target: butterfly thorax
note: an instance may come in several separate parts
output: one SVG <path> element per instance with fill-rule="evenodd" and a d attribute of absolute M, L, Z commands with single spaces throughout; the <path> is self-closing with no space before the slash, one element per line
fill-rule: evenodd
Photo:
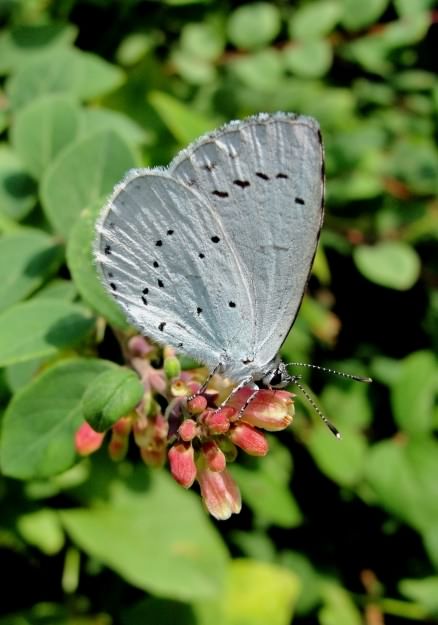
<path fill-rule="evenodd" d="M 250 383 L 254 383 L 260 388 L 271 388 L 280 389 L 284 388 L 294 381 L 295 377 L 290 375 L 285 365 L 281 360 L 279 356 L 277 356 L 265 365 L 260 365 L 256 360 L 248 359 L 243 360 L 238 364 L 234 362 L 228 362 L 225 360 L 221 365 L 220 370 L 226 375 L 237 380 L 246 380 Z"/>

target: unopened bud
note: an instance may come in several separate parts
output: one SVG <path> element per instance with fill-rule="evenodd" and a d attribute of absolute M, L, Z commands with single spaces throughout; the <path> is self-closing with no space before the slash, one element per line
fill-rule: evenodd
<path fill-rule="evenodd" d="M 78 454 L 85 456 L 90 454 L 99 449 L 102 444 L 105 434 L 96 432 L 87 422 L 84 422 L 75 433 L 75 447 Z"/>
<path fill-rule="evenodd" d="M 175 480 L 185 488 L 190 488 L 195 480 L 197 471 L 194 459 L 194 451 L 192 445 L 186 442 L 174 444 L 169 450 L 168 455 L 170 470 Z"/>
<path fill-rule="evenodd" d="M 257 456 L 265 456 L 268 452 L 269 446 L 264 434 L 262 432 L 243 422 L 236 423 L 238 424 L 233 425 L 229 433 L 229 437 L 232 442 L 244 451 L 250 455 Z"/>
<path fill-rule="evenodd" d="M 198 425 L 194 420 L 190 419 L 185 419 L 181 424 L 178 429 L 178 433 L 183 441 L 189 442 L 193 440 L 198 434 Z"/>
<path fill-rule="evenodd" d="M 223 471 L 226 466 L 226 461 L 224 453 L 222 451 L 214 441 L 206 441 L 202 446 L 201 450 L 208 468 L 212 471 Z"/>
<path fill-rule="evenodd" d="M 202 413 L 206 409 L 207 405 L 207 400 L 202 395 L 198 395 L 190 399 L 187 403 L 187 408 L 189 412 L 193 415 L 198 415 Z"/>
<path fill-rule="evenodd" d="M 176 356 L 172 355 L 173 356 L 168 356 L 164 358 L 163 367 L 164 372 L 167 378 L 167 379 L 171 380 L 175 378 L 178 378 L 181 372 L 181 365 L 179 360 Z"/>

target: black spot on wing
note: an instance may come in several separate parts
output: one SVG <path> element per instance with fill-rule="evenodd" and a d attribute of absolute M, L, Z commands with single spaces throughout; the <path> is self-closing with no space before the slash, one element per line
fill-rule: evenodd
<path fill-rule="evenodd" d="M 111 281 L 110 286 L 113 291 L 116 291 L 117 289 L 117 288 L 114 282 L 112 282 Z"/>
<path fill-rule="evenodd" d="M 159 263 L 156 261 L 153 262 L 153 267 L 156 268 L 160 267 L 159 266 Z"/>
<path fill-rule="evenodd" d="M 161 331 L 163 331 L 165 326 L 166 326 L 166 322 L 162 322 L 158 325 L 158 329 Z"/>
<path fill-rule="evenodd" d="M 110 255 L 111 253 L 111 247 L 108 243 L 107 245 L 105 245 L 104 251 L 105 255 Z"/>
<path fill-rule="evenodd" d="M 302 198 L 298 197 L 295 198 L 295 203 L 300 205 L 304 205 L 305 203 L 305 202 Z"/>
<path fill-rule="evenodd" d="M 276 176 L 277 179 L 288 179 L 289 176 L 286 174 L 282 173 L 278 173 Z"/>
<path fill-rule="evenodd" d="M 246 180 L 238 180 L 238 179 L 233 181 L 233 184 L 241 188 L 245 188 L 249 186 L 250 186 L 250 182 Z"/>
<path fill-rule="evenodd" d="M 162 280 L 160 279 L 158 279 L 157 284 L 158 282 L 158 287 L 163 288 L 164 288 L 164 284 Z"/>
<path fill-rule="evenodd" d="M 268 175 L 262 172 L 256 172 L 256 176 L 266 181 L 270 179 Z"/>
<path fill-rule="evenodd" d="M 161 247 L 162 245 L 162 240 L 157 240 L 155 244 L 156 246 Z"/>
<path fill-rule="evenodd" d="M 233 301 L 229 301 L 229 306 L 230 308 L 234 308 L 236 307 L 236 303 Z"/>
<path fill-rule="evenodd" d="M 211 237 L 211 241 L 214 243 L 218 243 L 220 241 L 220 237 L 219 237 L 215 235 Z"/>
<path fill-rule="evenodd" d="M 211 192 L 213 193 L 212 194 L 216 196 L 221 198 L 225 198 L 229 196 L 228 192 L 224 191 L 215 190 Z"/>

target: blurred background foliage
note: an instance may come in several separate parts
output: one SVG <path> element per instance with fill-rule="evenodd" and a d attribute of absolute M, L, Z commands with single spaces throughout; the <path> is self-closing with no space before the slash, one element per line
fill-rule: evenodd
<path fill-rule="evenodd" d="M 197 625 L 298 624 L 345 625 L 438 622 L 438 413 L 435 402 L 437 388 L 438 298 L 437 287 L 438 185 L 436 44 L 438 13 L 432 0 L 315 0 L 239 3 L 203 0 L 128 1 L 82 0 L 0 0 L 0 72 L 0 402 L 3 415 L 0 541 L 3 575 L 0 625 L 143 623 Z M 203 513 L 198 496 L 176 486 L 164 471 L 149 472 L 130 460 L 115 466 L 101 452 L 90 461 L 75 462 L 73 434 L 81 419 L 80 400 L 86 387 L 119 355 L 114 336 L 127 330 L 122 316 L 97 283 L 90 252 L 95 215 L 111 188 L 131 166 L 166 164 L 184 144 L 221 123 L 261 111 L 287 110 L 316 117 L 322 125 L 327 161 L 327 216 L 309 290 L 294 328 L 284 347 L 284 357 L 371 375 L 376 382 L 370 387 L 319 375 L 308 380 L 325 411 L 344 434 L 339 444 L 299 399 L 293 428 L 272 439 L 269 457 L 233 466 L 246 503 L 240 516 L 219 525 Z"/>

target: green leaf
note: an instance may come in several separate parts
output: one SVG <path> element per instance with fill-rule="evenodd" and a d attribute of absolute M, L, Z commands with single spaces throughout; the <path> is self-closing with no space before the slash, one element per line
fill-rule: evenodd
<path fill-rule="evenodd" d="M 48 23 L 46 24 L 20 25 L 4 30 L 0 35 L 0 74 L 5 74 L 17 69 L 24 63 L 42 54 L 46 54 L 50 50 L 51 54 L 56 54 L 65 46 L 72 43 L 76 36 L 77 30 L 72 24 L 65 24 Z"/>
<path fill-rule="evenodd" d="M 78 305 L 56 300 L 44 299 L 37 299 L 17 304 L 0 313 L 0 367 L 41 357 L 49 357 L 66 348 L 75 346 L 89 334 L 94 324 L 94 320 L 86 310 Z"/>
<path fill-rule="evenodd" d="M 17 529 L 26 542 L 36 547 L 45 554 L 50 555 L 56 555 L 64 545 L 64 533 L 57 513 L 49 508 L 47 508 L 24 514 L 18 517 L 17 522 Z"/>
<path fill-rule="evenodd" d="M 339 20 L 342 13 L 342 3 L 338 0 L 316 0 L 311 3 L 305 4 L 295 10 L 289 22 L 289 34 L 292 39 L 300 39 L 307 40 L 313 38 L 318 38 L 331 32 Z"/>
<path fill-rule="evenodd" d="M 355 428 L 365 428 L 370 425 L 372 418 L 372 409 L 368 395 L 369 389 L 369 385 L 364 383 L 358 383 L 353 381 L 337 386 L 331 385 L 327 385 L 321 395 L 321 404 L 326 412 L 333 417 L 336 422 L 336 426 L 341 430 L 345 427 L 349 430 Z M 345 365 L 341 370 L 349 372 L 358 372 L 353 368 L 345 368 Z"/>
<path fill-rule="evenodd" d="M 181 33 L 180 44 L 182 48 L 189 54 L 207 61 L 213 61 L 221 55 L 225 46 L 225 39 L 222 31 L 218 24 L 210 23 L 189 23 L 184 25 Z"/>
<path fill-rule="evenodd" d="M 362 616 L 355 604 L 350 594 L 344 588 L 334 583 L 326 582 L 321 585 L 322 593 L 323 606 L 320 610 L 318 615 L 320 625 L 362 625 L 363 621 Z"/>
<path fill-rule="evenodd" d="M 348 59 L 357 62 L 367 70 L 385 76 L 392 71 L 393 66 L 388 57 L 393 51 L 416 43 L 425 37 L 430 25 L 430 15 L 426 13 L 416 13 L 405 18 L 388 24 L 378 31 L 357 39 L 341 48 L 341 53 Z"/>
<path fill-rule="evenodd" d="M 67 245 L 67 263 L 75 284 L 84 301 L 116 327 L 124 329 L 128 327 L 125 315 L 114 300 L 106 291 L 98 277 L 92 253 L 92 249 L 95 236 L 96 209 L 94 208 L 82 211 L 76 223 L 73 227 Z"/>
<path fill-rule="evenodd" d="M 405 358 L 401 364 L 400 371 L 391 388 L 391 402 L 395 419 L 399 427 L 410 435 L 423 434 L 431 431 L 434 427 L 434 412 L 435 398 L 438 387 L 438 368 L 436 359 L 432 352 L 424 351 L 418 351 Z"/>
<path fill-rule="evenodd" d="M 420 260 L 415 250 L 405 243 L 400 241 L 384 241 L 373 246 L 361 245 L 354 248 L 353 257 L 356 265 L 359 271 L 369 280 L 383 286 L 399 290 L 406 290 L 412 287 L 418 279 L 420 270 Z"/>
<path fill-rule="evenodd" d="M 420 579 L 402 579 L 399 583 L 399 589 L 400 593 L 412 601 L 418 603 L 426 609 L 431 616 L 438 616 L 438 576 L 431 576 Z"/>
<path fill-rule="evenodd" d="M 438 169 L 438 153 L 434 140 L 419 136 L 415 137 L 407 137 L 397 142 L 393 148 L 389 161 L 389 174 L 405 183 L 413 193 L 429 195 L 434 195 L 437 189 Z"/>
<path fill-rule="evenodd" d="M 120 112 L 108 109 L 100 108 L 86 108 L 81 111 L 81 135 L 87 136 L 98 131 L 105 130 L 112 130 L 116 132 L 128 143 L 133 146 L 148 142 L 150 139 L 148 131 L 142 127 L 126 115 Z"/>
<path fill-rule="evenodd" d="M 77 291 L 73 282 L 65 279 L 57 278 L 49 282 L 33 296 L 35 298 L 56 299 L 71 302 L 75 300 L 77 296 Z"/>
<path fill-rule="evenodd" d="M 379 17 L 383 14 L 389 4 L 389 0 L 369 0 L 366 2 L 358 2 L 355 0 L 342 0 L 343 8 L 342 24 L 349 30 L 353 31 L 361 29 L 377 21 Z"/>
<path fill-rule="evenodd" d="M 175 615 L 178 615 L 177 625 L 200 625 L 190 604 L 150 596 L 138 602 L 132 606 L 127 606 L 120 615 L 122 625 L 143 625 L 147 623 L 161 625 L 175 625 Z"/>
<path fill-rule="evenodd" d="M 6 144 L 0 144 L 0 214 L 15 220 L 20 220 L 27 216 L 35 205 L 36 201 L 36 188 L 34 182 L 27 173 L 17 156 Z"/>
<path fill-rule="evenodd" d="M 321 601 L 320 582 L 322 581 L 320 576 L 314 568 L 308 558 L 301 553 L 295 551 L 288 550 L 280 552 L 280 563 L 295 573 L 299 578 L 301 588 L 296 607 L 297 614 L 307 614 L 317 606 Z"/>
<path fill-rule="evenodd" d="M 425 11 L 430 8 L 431 10 L 435 3 L 435 0 L 394 0 L 394 4 L 397 11 L 400 17 L 407 16 L 416 15 Z"/>
<path fill-rule="evenodd" d="M 19 111 L 16 116 L 12 128 L 12 143 L 26 168 L 35 178 L 39 179 L 48 166 L 62 149 L 76 138 L 79 128 L 79 106 L 68 96 L 60 94 L 51 94 L 38 99 Z"/>
<path fill-rule="evenodd" d="M 130 413 L 140 401 L 144 394 L 144 388 L 138 376 L 134 371 L 121 367 L 116 367 L 101 374 L 87 389 L 82 400 L 82 410 L 84 417 L 96 432 L 105 432 L 120 419 Z"/>
<path fill-rule="evenodd" d="M 266 92 L 271 92 L 280 87 L 283 76 L 283 62 L 281 54 L 276 50 L 268 48 L 263 50 L 252 53 L 240 58 L 236 59 L 230 67 L 230 71 L 240 79 L 244 85 L 257 91 Z"/>
<path fill-rule="evenodd" d="M 259 459 L 251 459 L 250 466 L 243 466 L 236 463 L 229 467 L 242 492 L 243 500 L 255 513 L 260 523 L 277 525 L 281 527 L 294 527 L 300 524 L 302 520 L 302 516 L 297 504 L 289 488 L 289 482 L 292 469 L 292 464 L 290 454 L 274 437 L 269 437 L 270 451 L 267 457 Z"/>
<path fill-rule="evenodd" d="M 351 487 L 358 483 L 362 478 L 365 466 L 367 447 L 366 441 L 363 435 L 351 429 L 343 428 L 341 433 L 342 439 L 340 440 L 334 437 L 328 429 L 324 427 L 314 427 L 307 441 L 307 446 L 314 460 L 322 472 L 328 477 L 337 483 L 343 486 Z"/>
<path fill-rule="evenodd" d="M 72 539 L 90 556 L 99 560 L 115 571 L 128 583 L 159 596 L 183 600 L 190 600 L 221 595 L 227 562 L 227 556 L 223 543 L 204 513 L 197 496 L 182 489 L 165 472 L 137 469 L 135 483 L 130 489 L 128 481 L 113 484 L 109 501 L 88 508 L 61 511 L 61 519 Z"/>
<path fill-rule="evenodd" d="M 286 67 L 297 76 L 310 77 L 321 77 L 327 73 L 332 63 L 332 49 L 330 44 L 325 40 L 311 39 L 303 42 L 298 42 L 292 46 L 288 47 L 283 50 L 283 57 Z"/>
<path fill-rule="evenodd" d="M 38 288 L 47 278 L 57 270 L 63 259 L 63 251 L 61 247 L 53 238 L 41 231 L 29 228 L 3 236 L 0 240 L 0 271 L 3 277 L 0 286 L 0 312 L 5 309 L 25 298 Z"/>
<path fill-rule="evenodd" d="M 82 210 L 88 207 L 101 198 L 105 197 L 128 170 L 137 164 L 130 147 L 118 134 L 111 131 L 100 131 L 90 136 L 80 139 L 64 150 L 48 169 L 43 177 L 41 190 L 43 206 L 48 218 L 56 230 L 66 237 L 70 234 L 72 228 Z"/>
<path fill-rule="evenodd" d="M 418 438 L 406 441 L 402 439 L 387 440 L 376 444 L 371 448 L 366 468 L 366 475 L 368 483 L 374 492 L 379 505 L 420 531 L 427 531 L 436 526 L 438 515 L 438 504 L 436 475 L 438 474 L 438 442 L 426 437 Z"/>
<path fill-rule="evenodd" d="M 76 48 L 58 50 L 56 54 L 48 54 L 27 61 L 7 82 L 6 88 L 13 109 L 18 109 L 32 102 L 41 95 L 53 93 L 68 93 L 82 100 L 88 100 L 99 96 L 120 86 L 124 77 L 123 71 L 94 54 L 83 52 Z"/>
<path fill-rule="evenodd" d="M 257 2 L 244 5 L 234 10 L 228 20 L 227 31 L 230 42 L 238 48 L 249 49 L 255 49 L 266 45 L 272 42 L 280 32 L 281 24 L 281 18 L 278 8 L 274 5 L 267 2 Z"/>
<path fill-rule="evenodd" d="M 232 560 L 229 570 L 227 588 L 224 595 L 212 606 L 199 606 L 199 625 L 211 625 L 211 614 L 215 613 L 215 621 L 227 625 L 274 625 L 288 625 L 292 620 L 300 586 L 297 576 L 289 570 L 277 565 L 259 562 L 255 560 L 241 558 Z"/>
<path fill-rule="evenodd" d="M 214 82 L 217 77 L 217 72 L 216 68 L 212 62 L 194 55 L 184 49 L 176 48 L 171 55 L 171 61 L 183 79 L 189 84 L 198 85 L 208 84 Z"/>
<path fill-rule="evenodd" d="M 75 458 L 74 437 L 76 431 L 83 419 L 81 408 L 81 399 L 85 390 L 95 377 L 112 365 L 107 361 L 92 359 L 76 359 L 56 364 L 44 372 L 39 377 L 17 393 L 10 403 L 4 415 L 1 445 L 1 463 L 3 474 L 20 479 L 39 478 L 50 476 L 65 470 L 73 464 Z"/>
<path fill-rule="evenodd" d="M 157 91 L 153 91 L 149 95 L 148 99 L 153 108 L 173 135 L 180 143 L 185 144 L 190 142 L 206 132 L 215 128 L 217 122 L 212 119 L 207 118 L 167 93 Z"/>

